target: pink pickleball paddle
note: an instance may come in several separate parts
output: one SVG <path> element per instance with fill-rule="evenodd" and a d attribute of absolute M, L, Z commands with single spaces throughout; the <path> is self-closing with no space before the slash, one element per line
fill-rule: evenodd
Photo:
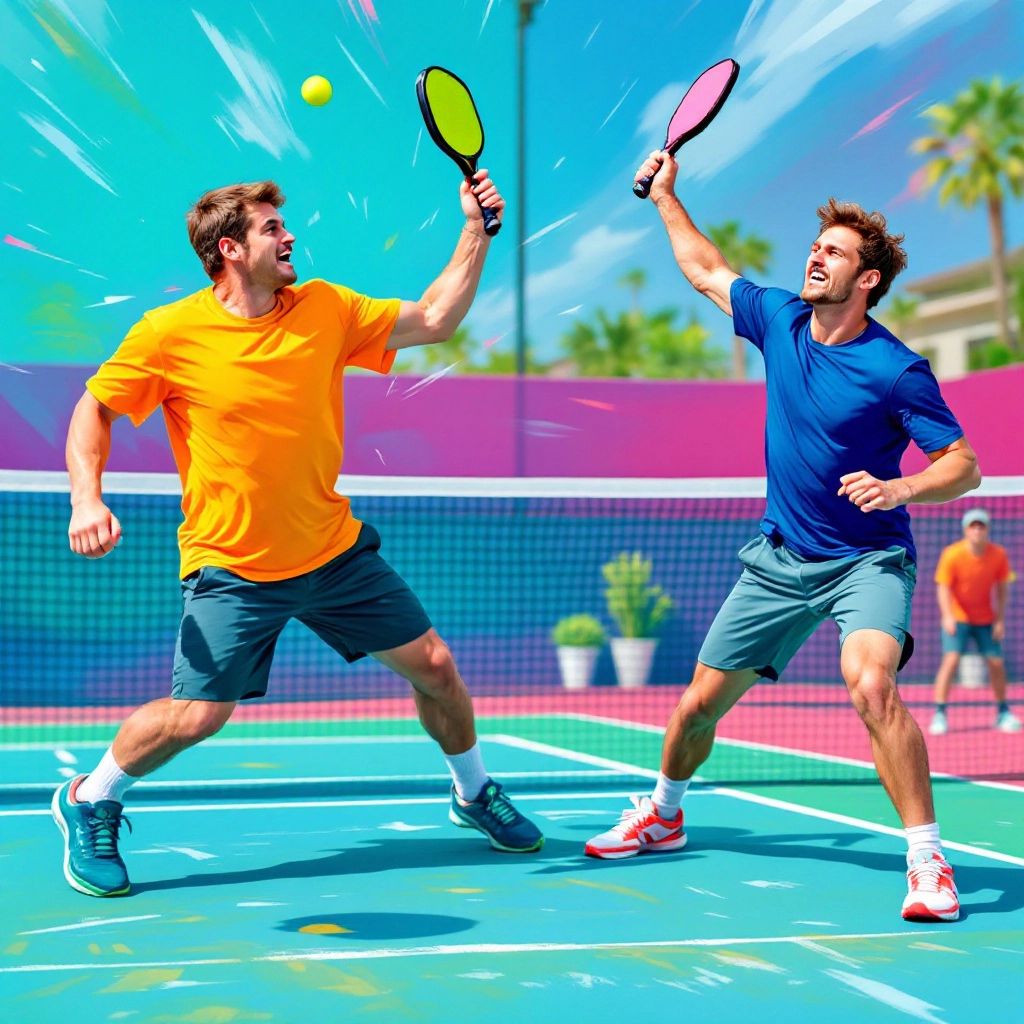
<path fill-rule="evenodd" d="M 673 154 L 686 142 L 702 132 L 716 117 L 729 95 L 737 78 L 740 69 L 738 63 L 731 59 L 725 59 L 708 68 L 692 83 L 677 107 L 668 124 L 664 149 Z M 652 179 L 649 175 L 634 182 L 633 190 L 639 199 L 648 198 Z"/>

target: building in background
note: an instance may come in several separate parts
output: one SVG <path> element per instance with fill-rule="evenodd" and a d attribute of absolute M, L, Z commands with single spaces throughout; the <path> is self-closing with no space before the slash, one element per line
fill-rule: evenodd
<path fill-rule="evenodd" d="M 997 337 L 995 289 L 992 280 L 991 260 L 984 259 L 909 282 L 904 289 L 914 309 L 911 315 L 897 317 L 888 309 L 880 319 L 898 334 L 907 345 L 928 358 L 937 377 L 941 380 L 962 376 L 973 369 L 971 354 Z M 1011 330 L 1020 335 L 1019 302 L 1013 302 L 1015 291 L 1022 286 L 1017 281 L 1024 272 L 1024 245 L 1008 253 L 1011 281 Z"/>

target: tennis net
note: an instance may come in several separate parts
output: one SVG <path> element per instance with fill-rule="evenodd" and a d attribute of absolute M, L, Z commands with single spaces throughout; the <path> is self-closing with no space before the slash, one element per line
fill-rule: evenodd
<path fill-rule="evenodd" d="M 656 769 L 661 728 L 689 678 L 706 630 L 740 572 L 735 552 L 755 534 L 763 506 L 763 480 L 524 480 L 349 477 L 338 482 L 358 518 L 373 524 L 383 537 L 382 554 L 413 587 L 452 650 L 475 700 L 482 732 L 513 736 L 537 750 L 572 751 L 582 780 L 633 765 Z M 63 474 L 0 472 L 0 523 L 8 556 L 0 631 L 0 740 L 5 745 L 106 741 L 133 706 L 167 694 L 181 604 L 176 541 L 180 494 L 176 476 L 106 474 L 106 499 L 124 526 L 123 542 L 111 556 L 84 560 L 67 549 L 68 493 Z M 719 725 L 716 752 L 702 774 L 719 782 L 872 781 L 869 744 L 840 679 L 837 628 L 828 622 L 808 642 L 777 683 L 760 682 Z M 309 631 L 292 622 L 279 640 L 267 697 L 240 708 L 226 733 L 259 738 L 414 734 L 418 729 L 407 685 L 369 657 L 349 667 Z M 614 636 L 602 567 L 623 553 L 650 561 L 651 580 L 673 599 L 644 686 L 624 686 L 609 645 L 601 646 L 590 682 L 578 688 L 565 685 L 551 634 L 556 622 L 569 615 L 592 614 Z M 993 515 L 992 539 L 1007 548 L 1013 565 L 1024 563 L 1024 479 L 1003 478 L 954 503 L 912 508 L 919 560 L 913 622 L 918 651 L 899 679 L 904 698 L 923 725 L 931 716 L 931 684 L 940 656 L 940 629 L 932 577 L 941 549 L 961 536 L 960 517 L 966 508 L 982 504 Z M 965 659 L 965 684 L 952 691 L 948 735 L 928 738 L 933 771 L 973 779 L 1024 781 L 1024 738 L 993 731 L 994 708 L 988 687 L 977 685 L 975 664 Z M 1011 700 L 1023 718 L 1024 606 L 1011 600 L 1005 645 Z"/>

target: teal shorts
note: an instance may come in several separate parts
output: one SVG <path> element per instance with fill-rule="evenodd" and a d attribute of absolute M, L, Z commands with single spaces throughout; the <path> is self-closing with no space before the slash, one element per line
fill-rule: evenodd
<path fill-rule="evenodd" d="M 416 639 L 432 628 L 427 614 L 407 584 L 379 554 L 380 536 L 371 525 L 363 523 L 355 545 L 320 568 L 290 579 L 264 582 L 249 581 L 223 568 L 205 567 L 182 580 L 183 612 L 176 645 L 171 698 L 225 702 L 260 697 L 265 694 L 276 641 L 290 619 L 300 620 L 350 663 L 372 652 L 385 651 Z"/>
<path fill-rule="evenodd" d="M 724 671 L 755 670 L 759 676 L 778 680 L 792 657 L 822 622 L 831 618 L 840 628 L 840 645 L 855 630 L 872 629 L 890 633 L 902 646 L 901 669 L 913 654 L 913 638 L 909 632 L 912 595 L 916 579 L 916 568 L 902 547 L 836 559 L 815 561 L 801 558 L 763 534 L 740 549 L 739 558 L 744 567 L 740 579 L 720 609 L 697 657 L 700 663 Z"/>
<path fill-rule="evenodd" d="M 967 652 L 969 646 L 973 643 L 980 654 L 987 658 L 1001 659 L 1003 655 L 1001 643 L 993 638 L 993 625 L 977 625 L 957 621 L 955 634 L 951 636 L 942 630 L 942 653 L 952 653 L 963 654 Z"/>

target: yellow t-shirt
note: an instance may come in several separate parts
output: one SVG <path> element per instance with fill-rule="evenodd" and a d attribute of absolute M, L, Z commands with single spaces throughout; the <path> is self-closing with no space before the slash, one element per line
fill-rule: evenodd
<path fill-rule="evenodd" d="M 289 579 L 317 568 L 355 544 L 360 524 L 350 513 L 349 501 L 334 490 L 343 457 L 343 371 L 349 365 L 387 374 L 396 355 L 384 348 L 399 314 L 400 300 L 375 300 L 319 279 L 279 290 L 276 308 L 259 318 L 243 319 L 223 309 L 210 288 L 146 313 L 86 385 L 100 402 L 139 425 L 161 404 L 173 454 L 182 483 L 184 520 L 178 532 L 183 577 L 205 565 L 227 568 L 250 581 Z"/>
<path fill-rule="evenodd" d="M 980 557 L 973 554 L 965 539 L 944 548 L 935 572 L 935 582 L 949 587 L 954 617 L 957 621 L 977 625 L 991 625 L 995 620 L 995 612 L 992 603 L 992 594 L 995 584 L 1012 580 L 1013 576 L 1006 551 L 998 544 L 988 543 Z"/>

